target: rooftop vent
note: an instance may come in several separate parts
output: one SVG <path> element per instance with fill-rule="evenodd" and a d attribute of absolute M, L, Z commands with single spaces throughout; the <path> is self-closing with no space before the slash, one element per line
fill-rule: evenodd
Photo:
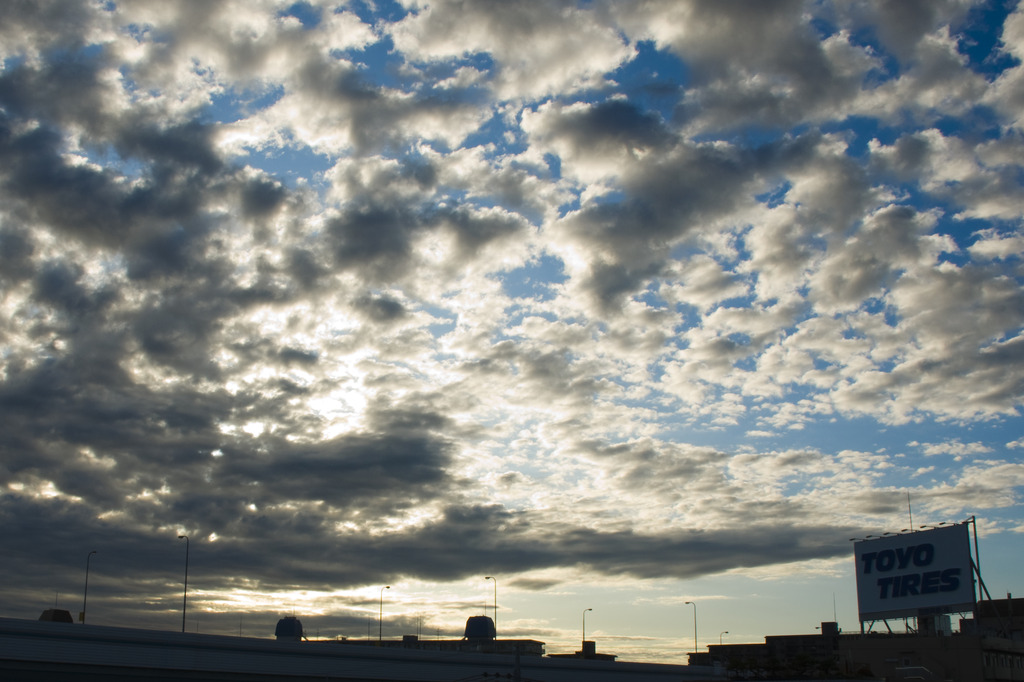
<path fill-rule="evenodd" d="M 472 616 L 467 621 L 465 630 L 464 639 L 471 640 L 494 640 L 496 637 L 496 631 L 494 623 L 490 617 L 484 616 Z"/>
<path fill-rule="evenodd" d="M 287 616 L 279 620 L 276 626 L 275 635 L 277 640 L 292 641 L 300 641 L 303 636 L 303 628 L 300 620 L 293 616 Z"/>
<path fill-rule="evenodd" d="M 47 609 L 43 611 L 38 620 L 51 622 L 72 623 L 74 622 L 69 610 L 57 609 Z"/>

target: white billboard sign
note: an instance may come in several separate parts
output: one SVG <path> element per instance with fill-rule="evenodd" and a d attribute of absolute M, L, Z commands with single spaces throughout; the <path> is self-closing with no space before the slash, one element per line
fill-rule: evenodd
<path fill-rule="evenodd" d="M 860 621 L 950 613 L 973 610 L 975 602 L 968 527 L 965 523 L 930 530 L 855 542 L 854 547 Z"/>

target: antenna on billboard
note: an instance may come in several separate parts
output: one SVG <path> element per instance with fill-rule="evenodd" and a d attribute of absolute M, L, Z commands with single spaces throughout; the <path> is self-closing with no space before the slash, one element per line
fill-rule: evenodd
<path fill-rule="evenodd" d="M 908 489 L 907 494 L 908 512 L 910 523 L 909 528 L 913 531 L 913 523 L 910 493 Z"/>

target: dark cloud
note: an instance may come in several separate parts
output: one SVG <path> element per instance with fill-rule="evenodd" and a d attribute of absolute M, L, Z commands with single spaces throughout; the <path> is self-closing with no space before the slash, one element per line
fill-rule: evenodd
<path fill-rule="evenodd" d="M 105 103 L 108 98 L 116 99 L 117 93 L 109 90 L 103 78 L 107 66 L 103 50 L 85 51 L 59 50 L 39 65 L 22 64 L 7 70 L 0 77 L 0 102 L 10 116 L 41 119 L 50 125 L 82 125 L 102 142 L 103 136 L 117 130 L 117 123 L 109 120 L 109 113 Z"/>
<path fill-rule="evenodd" d="M 8 229 L 0 229 L 0 278 L 4 279 L 8 285 L 30 278 L 34 272 L 31 258 L 35 250 L 31 236 L 24 230 L 6 228 Z"/>
<path fill-rule="evenodd" d="M 386 283 L 400 278 L 412 266 L 412 241 L 422 224 L 418 216 L 397 208 L 378 206 L 366 206 L 348 212 L 342 217 L 333 221 L 329 229 L 335 245 L 334 251 L 335 263 L 342 269 L 358 271 L 372 282 Z"/>
<path fill-rule="evenodd" d="M 434 522 L 408 533 L 390 533 L 380 536 L 337 534 L 312 505 L 304 514 L 251 513 L 227 503 L 224 515 L 239 518 L 245 541 L 226 539 L 211 542 L 198 532 L 191 535 L 192 583 L 197 590 L 213 582 L 247 584 L 266 590 L 301 585 L 308 589 L 329 590 L 341 585 L 366 584 L 410 578 L 449 580 L 485 572 L 513 575 L 521 571 L 576 563 L 606 575 L 642 578 L 693 577 L 741 566 L 754 566 L 847 554 L 850 529 L 822 528 L 795 529 L 756 525 L 741 531 L 697 532 L 651 536 L 627 531 L 603 532 L 577 528 L 539 528 L 494 506 L 451 506 Z M 126 598 L 144 602 L 158 601 L 173 609 L 183 548 L 176 545 L 176 531 L 137 533 L 118 525 L 91 522 L 77 515 L 77 508 L 51 501 L 31 501 L 14 497 L 4 499 L 0 512 L 16 540 L 9 546 L 10 556 L 46 567 L 46 580 L 25 576 L 21 583 L 27 593 L 48 594 L 50 589 L 77 589 L 79 562 L 91 548 L 99 550 L 93 568 L 108 581 L 106 589 L 95 594 L 97 605 L 111 594 L 111 581 L 118 582 Z M 520 589 L 548 589 L 558 584 L 552 581 L 516 579 Z M 46 545 L 24 544 L 20 539 L 47 537 Z M 210 506 L 203 509 L 217 519 L 217 512 Z M 30 609 L 23 595 L 16 602 Z M 63 574 L 55 584 L 45 582 Z"/>
<path fill-rule="evenodd" d="M 613 309 L 627 297 L 641 290 L 669 266 L 671 250 L 701 227 L 726 218 L 746 204 L 751 194 L 786 171 L 812 162 L 818 137 L 814 134 L 750 149 L 721 145 L 694 146 L 678 144 L 638 167 L 625 170 L 622 186 L 624 195 L 608 202 L 596 202 L 568 216 L 560 226 L 593 246 L 596 255 L 584 285 L 606 309 Z M 857 202 L 855 193 L 839 205 Z"/>
<path fill-rule="evenodd" d="M 576 148 L 620 148 L 630 151 L 650 149 L 673 143 L 674 137 L 655 113 L 645 111 L 626 101 L 612 100 L 578 111 L 572 111 L 561 117 L 551 131 L 554 135 L 565 138 Z"/>
<path fill-rule="evenodd" d="M 191 121 L 183 124 L 163 128 L 153 127 L 131 127 L 126 129 L 119 135 L 118 144 L 124 156 L 143 159 L 154 164 L 156 177 L 161 178 L 170 172 L 194 171 L 202 175 L 212 175 L 222 168 L 222 162 L 212 147 L 210 137 L 210 127 L 195 121 Z"/>
<path fill-rule="evenodd" d="M 834 306 L 859 306 L 860 302 L 888 290 L 896 281 L 903 268 L 901 263 L 926 257 L 922 250 L 925 246 L 919 239 L 921 233 L 929 228 L 930 221 L 924 220 L 908 206 L 891 206 L 872 217 L 869 226 L 860 235 L 844 240 L 841 248 L 837 248 L 829 257 L 833 262 L 813 279 L 813 296 L 830 309 Z"/>
<path fill-rule="evenodd" d="M 89 29 L 102 22 L 102 14 L 98 17 L 94 9 L 87 6 L 53 0 L 39 2 L 32 0 L 12 0 L 8 7 L 10 15 L 0 31 L 6 45 L 11 45 L 10 49 L 32 53 L 54 49 L 74 52 L 86 46 Z"/>
<path fill-rule="evenodd" d="M 520 217 L 514 214 L 485 214 L 467 209 L 442 212 L 432 217 L 431 223 L 454 234 L 457 246 L 453 259 L 457 261 L 477 257 L 485 247 L 493 243 L 508 241 L 522 233 L 526 228 L 527 223 Z"/>
<path fill-rule="evenodd" d="M 15 132 L 16 122 L 0 115 L 0 159 L 4 168 L 0 173 L 0 187 L 18 217 L 26 221 L 39 221 L 80 239 L 110 244 L 115 243 L 127 235 L 130 223 L 120 208 L 125 194 L 114 175 L 85 166 L 67 164 L 59 154 L 60 137 L 57 132 L 46 128 L 38 128 L 22 133 Z"/>
<path fill-rule="evenodd" d="M 741 13 L 714 1 L 701 1 L 686 4 L 685 23 L 698 29 L 692 32 L 682 32 L 666 41 L 669 48 L 684 60 L 695 86 L 686 93 L 673 115 L 680 124 L 696 126 L 706 131 L 743 131 L 787 128 L 797 121 L 813 118 L 819 107 L 831 111 L 854 98 L 860 85 L 859 75 L 829 53 L 805 11 L 807 4 L 799 0 L 784 0 L 768 3 L 746 2 Z"/>
<path fill-rule="evenodd" d="M 844 541 L 837 540 L 837 528 L 830 527 L 798 529 L 755 526 L 741 531 L 720 530 L 714 533 L 699 532 L 651 537 L 629 531 L 606 533 L 574 528 L 558 536 L 562 552 L 580 562 L 609 574 L 623 574 L 644 578 L 664 578 L 669 574 L 691 577 L 728 570 L 736 566 L 755 566 L 844 555 L 850 550 Z M 666 572 L 666 565 L 676 566 L 675 573 Z"/>
<path fill-rule="evenodd" d="M 244 215 L 249 217 L 260 218 L 273 214 L 287 198 L 287 192 L 281 184 L 264 178 L 256 178 L 243 185 L 241 196 L 241 207 Z"/>
<path fill-rule="evenodd" d="M 450 233 L 455 239 L 456 248 L 451 257 L 454 265 L 476 256 L 489 244 L 513 237 L 524 229 L 526 223 L 517 217 L 506 215 L 485 215 L 466 209 L 423 212 L 400 206 L 386 206 L 373 204 L 351 209 L 330 223 L 329 229 L 336 265 L 343 270 L 355 270 L 373 283 L 386 283 L 403 280 L 418 267 L 418 258 L 413 251 L 416 241 L 437 232 Z"/>
<path fill-rule="evenodd" d="M 378 322 L 391 322 L 404 318 L 408 313 L 406 307 L 396 298 L 385 295 L 375 296 L 365 295 L 358 298 L 354 303 L 355 308 L 363 312 L 372 320 Z"/>
<path fill-rule="evenodd" d="M 309 290 L 314 288 L 320 278 L 326 275 L 329 271 L 325 264 L 321 264 L 316 254 L 309 249 L 297 248 L 287 253 L 287 260 L 284 270 L 300 289 Z"/>
<path fill-rule="evenodd" d="M 912 60 L 922 40 L 932 32 L 946 24 L 958 27 L 969 8 L 955 1 L 943 0 L 929 2 L 922 0 L 911 0 L 907 2 L 888 1 L 877 3 L 852 3 L 848 6 L 840 5 L 836 8 L 849 19 L 858 31 L 871 33 L 886 52 L 895 55 L 902 63 Z"/>
<path fill-rule="evenodd" d="M 368 154 L 381 149 L 404 149 L 410 139 L 424 136 L 423 126 L 426 122 L 434 129 L 438 120 L 472 118 L 479 116 L 476 109 L 480 95 L 472 91 L 449 90 L 433 92 L 414 83 L 406 83 L 406 73 L 400 70 L 390 72 L 395 81 L 394 88 L 384 87 L 371 81 L 357 65 L 341 61 L 328 62 L 318 58 L 304 63 L 298 73 L 298 97 L 308 98 L 311 104 L 331 110 L 325 116 L 331 126 L 342 130 L 357 154 Z M 418 173 L 413 177 L 420 182 L 431 181 L 429 167 L 417 166 Z"/>
<path fill-rule="evenodd" d="M 281 350 L 279 356 L 285 364 L 314 365 L 318 360 L 319 356 L 317 352 L 291 348 L 286 348 Z"/>
<path fill-rule="evenodd" d="M 322 501 L 340 508 L 369 505 L 395 505 L 399 508 L 416 503 L 423 494 L 431 498 L 430 489 L 445 481 L 444 470 L 448 463 L 450 445 L 435 438 L 389 435 L 368 437 L 354 434 L 336 440 L 301 446 L 270 442 L 261 443 L 259 452 L 245 454 L 235 451 L 219 460 L 212 474 L 226 487 L 232 482 L 252 482 L 273 481 L 274 485 L 253 492 L 253 499 L 268 504 L 297 499 Z"/>

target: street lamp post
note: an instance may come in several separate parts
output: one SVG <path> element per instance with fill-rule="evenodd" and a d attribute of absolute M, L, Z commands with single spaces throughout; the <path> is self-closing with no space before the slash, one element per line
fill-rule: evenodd
<path fill-rule="evenodd" d="M 720 645 L 722 645 L 722 638 L 724 634 L 729 634 L 729 631 L 722 631 L 720 634 Z"/>
<path fill-rule="evenodd" d="M 190 545 L 188 536 L 179 534 L 178 539 L 186 539 L 186 556 L 184 582 L 183 603 L 182 628 L 182 632 L 185 633 L 187 602 L 187 586 L 189 562 L 189 549 Z"/>
<path fill-rule="evenodd" d="M 485 580 L 494 580 L 494 619 L 495 635 L 495 639 L 497 639 L 497 581 L 495 577 L 490 576 L 486 576 Z"/>
<path fill-rule="evenodd" d="M 585 636 L 585 632 L 586 612 L 594 610 L 592 608 L 584 609 L 582 616 L 582 637 L 581 654 L 585 659 L 586 653 L 586 648 L 585 644 L 586 640 Z"/>
<path fill-rule="evenodd" d="M 697 653 L 698 649 L 697 619 L 697 608 L 695 602 L 690 601 L 686 601 L 685 603 L 693 606 L 694 616 L 694 653 Z"/>
<path fill-rule="evenodd" d="M 383 593 L 384 589 L 390 589 L 390 585 L 381 588 L 380 591 L 379 616 L 379 633 L 378 642 L 382 641 L 382 615 Z"/>
<path fill-rule="evenodd" d="M 83 595 L 83 605 L 80 617 L 80 622 L 84 624 L 85 620 L 86 609 L 90 561 L 92 555 L 98 552 L 94 550 L 88 553 L 87 558 L 87 563 L 85 577 L 85 583 Z"/>

